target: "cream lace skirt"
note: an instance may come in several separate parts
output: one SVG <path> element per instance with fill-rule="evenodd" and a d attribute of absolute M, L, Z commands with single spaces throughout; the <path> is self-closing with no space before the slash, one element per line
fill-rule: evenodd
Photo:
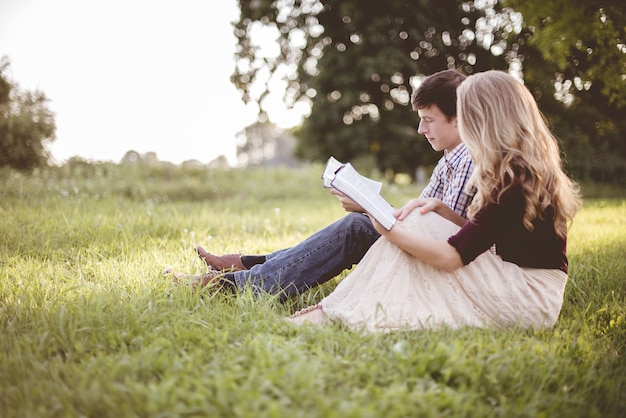
<path fill-rule="evenodd" d="M 490 326 L 501 327 L 518 325 L 524 327 L 552 327 L 557 320 L 562 304 L 567 275 L 559 270 L 521 268 L 513 263 L 506 262 L 489 250 L 466 266 L 451 273 L 440 271 L 416 259 L 382 237 L 372 247 L 351 273 L 339 283 L 336 289 L 321 302 L 324 311 L 331 320 L 343 322 L 351 328 L 371 332 L 433 328 L 444 326 L 455 328 L 466 326 L 486 327 Z M 445 240 L 460 228 L 433 212 L 422 215 L 416 210 L 405 221 L 394 226 L 409 229 L 418 235 L 426 235 Z"/>

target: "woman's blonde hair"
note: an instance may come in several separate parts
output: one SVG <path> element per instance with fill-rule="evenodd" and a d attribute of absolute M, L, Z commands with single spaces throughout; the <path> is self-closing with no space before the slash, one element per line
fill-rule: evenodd
<path fill-rule="evenodd" d="M 497 201 L 504 191 L 516 183 L 521 184 L 526 202 L 523 221 L 528 230 L 533 231 L 533 221 L 538 218 L 544 219 L 548 208 L 553 207 L 555 232 L 562 237 L 566 235 L 568 223 L 572 220 L 580 205 L 580 194 L 577 186 L 563 171 L 558 144 L 530 91 L 519 81 L 505 72 L 492 70 L 469 76 L 457 89 L 457 116 L 459 132 L 473 159 L 475 168 L 468 183 L 469 187 L 476 186 L 477 192 L 468 210 L 470 217 L 489 202 Z"/>

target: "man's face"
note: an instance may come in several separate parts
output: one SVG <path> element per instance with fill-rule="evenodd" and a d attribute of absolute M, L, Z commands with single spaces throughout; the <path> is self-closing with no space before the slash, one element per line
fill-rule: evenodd
<path fill-rule="evenodd" d="M 418 133 L 424 135 L 434 150 L 439 151 L 445 150 L 450 151 L 456 147 L 461 141 L 456 122 L 456 117 L 449 119 L 435 104 L 428 107 L 419 109 L 417 112 L 420 118 L 420 122 L 418 128 Z"/>

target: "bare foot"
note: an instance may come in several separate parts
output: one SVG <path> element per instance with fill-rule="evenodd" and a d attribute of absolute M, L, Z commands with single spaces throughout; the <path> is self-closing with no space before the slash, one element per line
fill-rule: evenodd
<path fill-rule="evenodd" d="M 169 267 L 163 271 L 163 275 L 167 275 L 171 276 L 174 283 L 180 285 L 190 286 L 194 288 L 202 288 L 212 284 L 217 284 L 220 280 L 220 273 L 214 270 L 210 270 L 205 273 L 194 275 L 176 271 L 173 268 Z"/>
<path fill-rule="evenodd" d="M 307 323 L 318 325 L 322 325 L 328 322 L 329 320 L 328 316 L 324 312 L 322 308 L 321 304 L 317 304 L 308 307 L 297 312 L 292 315 L 291 317 L 285 318 L 286 321 L 294 325 L 299 326 L 303 325 Z"/>

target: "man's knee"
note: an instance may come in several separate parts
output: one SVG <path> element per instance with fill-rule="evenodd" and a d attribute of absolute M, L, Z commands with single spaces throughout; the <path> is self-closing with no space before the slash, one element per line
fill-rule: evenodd
<path fill-rule="evenodd" d="M 348 226 L 352 229 L 359 231 L 371 231 L 369 230 L 375 231 L 376 229 L 372 223 L 369 217 L 362 213 L 352 212 L 344 217 Z"/>
<path fill-rule="evenodd" d="M 343 218 L 343 222 L 347 229 L 363 230 L 373 228 L 371 221 L 367 215 L 361 213 L 351 212 Z"/>
<path fill-rule="evenodd" d="M 351 213 L 342 218 L 342 224 L 337 232 L 345 234 L 345 237 L 349 239 L 354 239 L 370 241 L 376 240 L 380 235 L 376 230 L 368 216 L 361 213 Z"/>

